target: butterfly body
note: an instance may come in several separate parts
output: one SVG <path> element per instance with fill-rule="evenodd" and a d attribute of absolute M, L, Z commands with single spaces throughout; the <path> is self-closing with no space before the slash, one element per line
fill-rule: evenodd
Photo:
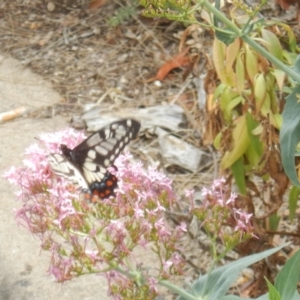
<path fill-rule="evenodd" d="M 68 148 L 67 146 L 62 144 L 60 148 L 62 154 L 51 154 L 49 159 L 52 170 L 57 174 L 68 179 L 74 183 L 78 184 L 83 188 L 89 190 L 92 194 L 97 196 L 102 199 L 114 195 L 114 190 L 117 185 L 117 178 L 106 169 L 112 166 L 115 160 L 121 152 L 131 140 L 136 138 L 140 128 L 140 123 L 131 119 L 124 119 L 110 124 L 91 135 L 73 149 Z"/>

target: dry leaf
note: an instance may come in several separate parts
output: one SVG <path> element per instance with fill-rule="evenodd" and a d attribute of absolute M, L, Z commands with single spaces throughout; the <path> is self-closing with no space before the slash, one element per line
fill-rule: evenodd
<path fill-rule="evenodd" d="M 198 30 L 200 26 L 198 24 L 194 24 L 189 26 L 188 26 L 185 31 L 184 31 L 180 40 L 179 48 L 180 50 L 183 49 L 183 46 L 186 42 L 187 38 L 194 30 Z"/>
<path fill-rule="evenodd" d="M 96 9 L 106 4 L 107 2 L 107 0 L 92 0 L 89 5 L 89 9 Z"/>
<path fill-rule="evenodd" d="M 189 57 L 185 55 L 188 53 L 189 49 L 189 47 L 185 49 L 180 53 L 181 54 L 176 55 L 164 64 L 161 67 L 157 73 L 154 80 L 158 80 L 162 81 L 167 76 L 169 72 L 176 68 L 178 68 L 189 65 Z"/>

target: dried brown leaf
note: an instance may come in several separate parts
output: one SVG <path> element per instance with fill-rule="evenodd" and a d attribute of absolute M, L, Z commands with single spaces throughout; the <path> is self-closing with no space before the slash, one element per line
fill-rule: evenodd
<path fill-rule="evenodd" d="M 189 47 L 185 49 L 182 52 L 177 55 L 174 56 L 169 60 L 161 66 L 155 77 L 155 80 L 158 80 L 163 81 L 164 79 L 173 69 L 182 67 L 190 65 L 189 64 L 189 57 L 187 56 L 188 50 L 189 52 Z"/>
<path fill-rule="evenodd" d="M 97 9 L 102 6 L 104 6 L 107 2 L 107 0 L 92 0 L 91 2 L 90 0 L 89 9 Z"/>

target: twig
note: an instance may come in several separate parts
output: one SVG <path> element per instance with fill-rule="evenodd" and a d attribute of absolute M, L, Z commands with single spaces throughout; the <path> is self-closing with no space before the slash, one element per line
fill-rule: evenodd
<path fill-rule="evenodd" d="M 26 112 L 26 108 L 24 107 L 19 107 L 19 108 L 6 112 L 0 114 L 0 123 L 1 123 L 12 120 L 21 116 Z"/>

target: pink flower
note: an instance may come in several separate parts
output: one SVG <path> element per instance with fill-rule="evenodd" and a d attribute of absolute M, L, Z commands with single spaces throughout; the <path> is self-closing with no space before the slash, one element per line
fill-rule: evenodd
<path fill-rule="evenodd" d="M 252 232 L 253 230 L 252 226 L 250 223 L 250 222 L 252 215 L 245 212 L 240 209 L 233 208 L 233 216 L 237 224 L 234 229 L 236 231 L 248 232 Z"/>
<path fill-rule="evenodd" d="M 158 280 L 156 278 L 152 277 L 151 276 L 148 280 L 150 288 L 150 290 L 155 291 L 153 292 L 158 293 L 158 287 L 157 289 L 158 284 Z"/>
<path fill-rule="evenodd" d="M 166 260 L 163 264 L 163 269 L 164 273 L 168 274 L 169 272 L 170 267 L 173 265 L 173 262 L 169 260 L 167 262 Z"/>
<path fill-rule="evenodd" d="M 160 219 L 154 225 L 157 230 L 157 233 L 160 240 L 163 241 L 167 240 L 171 236 L 171 232 L 170 231 L 167 227 L 165 223 L 164 219 Z"/>
<path fill-rule="evenodd" d="M 64 282 L 64 281 L 72 279 L 73 265 L 73 259 L 71 258 L 64 259 L 62 256 L 58 254 L 59 252 L 60 246 L 56 244 L 53 244 L 51 251 L 52 251 L 51 264 L 48 270 L 48 273 L 54 276 L 58 282 Z"/>
<path fill-rule="evenodd" d="M 106 231 L 109 236 L 116 244 L 118 243 L 122 243 L 125 238 L 127 234 L 127 230 L 125 229 L 124 224 L 120 221 L 115 220 L 111 220 L 109 225 L 106 227 Z"/>
<path fill-rule="evenodd" d="M 177 230 L 181 232 L 187 232 L 187 224 L 182 222 L 181 222 L 179 226 L 176 227 L 176 231 Z"/>

